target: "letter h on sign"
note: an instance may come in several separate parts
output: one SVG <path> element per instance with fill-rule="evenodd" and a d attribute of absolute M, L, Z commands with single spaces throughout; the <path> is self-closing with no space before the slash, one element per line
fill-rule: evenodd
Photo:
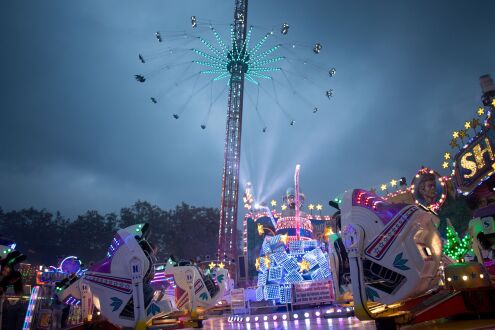
<path fill-rule="evenodd" d="M 486 161 L 490 161 L 488 166 L 492 167 L 495 159 L 489 139 L 486 137 L 473 147 L 472 152 L 466 152 L 461 158 L 461 167 L 469 171 L 468 173 L 464 173 L 463 178 L 468 179 L 474 177 L 479 171 L 486 167 Z M 482 145 L 482 141 L 485 145 L 483 149 Z M 472 159 L 474 155 L 474 160 Z"/>
<path fill-rule="evenodd" d="M 485 162 L 484 155 L 487 154 L 489 158 L 489 159 L 492 163 L 494 160 L 494 156 L 491 147 L 489 139 L 485 137 L 484 141 L 486 146 L 483 150 L 481 147 L 481 143 L 476 145 L 473 149 L 474 154 L 478 169 L 481 169 L 485 167 Z"/>

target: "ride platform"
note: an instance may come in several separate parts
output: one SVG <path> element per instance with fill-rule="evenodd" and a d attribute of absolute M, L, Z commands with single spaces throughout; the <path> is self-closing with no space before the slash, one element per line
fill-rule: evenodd
<path fill-rule="evenodd" d="M 400 325 L 419 325 L 413 329 L 420 329 L 422 324 L 436 320 L 441 320 L 439 324 L 445 323 L 447 319 L 456 318 L 463 318 L 476 319 L 489 317 L 493 318 L 495 315 L 495 287 L 487 287 L 483 288 L 467 288 L 456 291 L 442 290 L 407 301 L 403 303 L 390 306 L 376 305 L 370 309 L 375 312 L 377 329 L 392 329 Z M 495 319 L 491 324 L 495 326 Z M 449 322 L 449 324 L 455 324 L 455 322 Z"/>

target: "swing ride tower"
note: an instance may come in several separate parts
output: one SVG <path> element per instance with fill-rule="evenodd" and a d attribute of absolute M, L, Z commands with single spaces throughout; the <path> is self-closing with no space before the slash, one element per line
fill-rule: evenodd
<path fill-rule="evenodd" d="M 228 260 L 236 259 L 237 255 L 237 222 L 239 179 L 242 121 L 244 85 L 244 76 L 247 70 L 247 65 L 241 59 L 245 56 L 238 56 L 246 52 L 246 46 L 245 42 L 246 36 L 248 0 L 235 0 L 234 21 L 231 32 L 233 35 L 233 44 L 228 56 L 229 61 L 227 68 L 230 74 L 227 117 L 224 150 L 224 163 L 222 179 L 220 218 L 218 246 L 218 256 Z"/>
<path fill-rule="evenodd" d="M 275 56 L 276 52 L 286 50 L 288 55 L 293 54 L 296 44 L 291 42 L 289 47 L 283 43 L 279 43 L 270 47 L 265 47 L 266 41 L 274 37 L 274 31 L 267 32 L 256 44 L 250 45 L 253 26 L 247 27 L 247 18 L 248 0 L 234 0 L 234 19 L 230 32 L 230 42 L 224 40 L 210 22 L 208 25 L 218 46 L 197 34 L 191 35 L 187 33 L 178 35 L 174 33 L 168 34 L 157 31 L 155 36 L 159 43 L 171 41 L 175 38 L 179 37 L 187 42 L 190 38 L 199 39 L 204 50 L 196 48 L 188 49 L 194 57 L 191 62 L 204 67 L 201 71 L 180 81 L 181 84 L 200 74 L 209 75 L 215 75 L 198 92 L 203 90 L 207 85 L 227 78 L 228 96 L 228 105 L 224 151 L 224 163 L 222 177 L 221 199 L 217 253 L 217 260 L 229 263 L 237 258 L 237 223 L 242 121 L 243 114 L 244 82 L 248 81 L 258 87 L 258 99 L 260 88 L 290 120 L 290 125 L 294 126 L 295 121 L 286 113 L 279 102 L 275 85 L 271 73 L 282 72 L 293 95 L 300 95 L 293 88 L 286 73 L 298 75 L 296 71 L 286 70 L 274 64 L 287 58 L 286 56 Z M 158 71 L 153 71 L 147 74 L 138 74 L 133 77 L 139 82 L 143 83 Z M 191 27 L 198 30 L 206 25 L 198 20 L 195 16 L 191 16 Z M 172 114 L 173 119 L 178 120 L 195 91 L 194 86 L 192 94 L 180 111 Z M 261 81 L 270 81 L 273 88 L 273 95 L 263 87 Z M 283 23 L 280 32 L 282 36 L 287 35 L 289 28 L 288 23 Z M 143 63 L 156 57 L 139 54 L 139 61 Z M 319 54 L 322 47 L 320 43 L 316 43 L 312 50 L 315 54 Z M 172 54 L 175 50 L 181 52 L 184 48 L 167 48 L 165 53 Z M 163 95 L 150 97 L 153 104 L 157 104 Z M 317 113 L 319 108 L 314 104 L 309 104 L 313 114 Z M 327 73 L 331 77 L 335 75 L 335 69 L 331 68 Z M 167 64 L 157 70 L 168 70 L 172 65 Z M 329 100 L 332 95 L 332 90 L 327 90 L 325 94 Z M 207 127 L 204 121 L 200 126 L 203 131 Z M 262 132 L 265 133 L 267 128 L 263 122 Z M 209 114 L 214 101 L 210 101 Z M 260 118 L 256 99 L 256 110 Z M 306 68 L 307 59 L 302 62 Z M 189 65 L 184 72 L 189 71 Z M 298 57 L 294 61 L 301 61 Z M 313 64 L 316 68 L 320 66 Z M 281 82 L 277 83 L 282 86 Z"/>

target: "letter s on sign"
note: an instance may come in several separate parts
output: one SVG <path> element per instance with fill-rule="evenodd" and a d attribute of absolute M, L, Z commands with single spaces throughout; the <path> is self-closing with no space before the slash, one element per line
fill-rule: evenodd
<path fill-rule="evenodd" d="M 477 170 L 477 166 L 475 161 L 471 161 L 466 158 L 471 157 L 474 155 L 470 152 L 466 152 L 461 158 L 461 167 L 465 169 L 470 171 L 471 172 L 463 175 L 464 179 L 468 179 L 472 177 L 476 174 Z"/>

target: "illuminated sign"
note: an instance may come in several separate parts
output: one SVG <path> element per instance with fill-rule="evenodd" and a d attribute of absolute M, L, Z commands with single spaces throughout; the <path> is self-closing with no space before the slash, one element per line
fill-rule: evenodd
<path fill-rule="evenodd" d="M 495 149 L 495 132 L 492 128 L 484 131 L 477 137 L 465 148 L 455 156 L 455 182 L 459 191 L 466 195 L 470 193 L 480 184 L 491 176 L 495 170 L 495 157 L 494 153 Z"/>
<path fill-rule="evenodd" d="M 49 284 L 59 282 L 66 278 L 67 274 L 58 271 L 52 270 L 48 271 L 44 271 L 46 272 L 38 271 L 37 270 L 36 277 L 36 284 L 39 285 Z"/>

